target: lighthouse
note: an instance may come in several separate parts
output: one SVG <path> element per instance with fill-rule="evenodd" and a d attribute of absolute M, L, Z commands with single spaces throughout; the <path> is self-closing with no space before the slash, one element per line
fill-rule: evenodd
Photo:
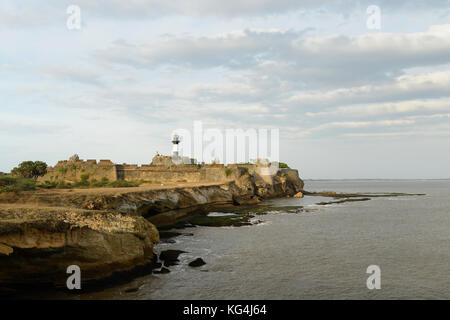
<path fill-rule="evenodd" d="M 172 150 L 173 154 L 173 157 L 177 158 L 179 155 L 179 146 L 178 146 L 180 142 L 180 137 L 178 135 L 174 135 L 172 140 L 173 146 Z"/>

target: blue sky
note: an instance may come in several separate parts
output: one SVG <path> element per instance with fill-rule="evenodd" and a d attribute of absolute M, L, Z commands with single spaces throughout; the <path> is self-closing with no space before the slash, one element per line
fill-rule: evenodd
<path fill-rule="evenodd" d="M 51 165 L 76 153 L 82 158 L 110 159 L 118 163 L 149 163 L 155 152 L 170 153 L 170 133 L 177 128 L 192 128 L 194 120 L 201 120 L 206 128 L 279 128 L 281 143 L 280 155 L 282 160 L 299 169 L 301 176 L 307 178 L 450 178 L 450 1 L 388 1 L 236 0 L 218 1 L 204 0 L 182 1 L 141 0 L 125 1 L 84 0 L 6 1 L 0 5 L 0 171 L 7 172 L 23 160 L 42 160 Z M 66 27 L 67 7 L 73 3 L 81 8 L 81 30 L 70 30 Z M 376 4 L 381 10 L 381 30 L 368 29 L 366 7 Z"/>

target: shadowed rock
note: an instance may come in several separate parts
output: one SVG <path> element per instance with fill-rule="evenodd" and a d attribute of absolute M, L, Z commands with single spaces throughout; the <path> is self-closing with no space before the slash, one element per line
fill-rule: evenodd
<path fill-rule="evenodd" d="M 191 267 L 198 267 L 202 266 L 206 264 L 202 258 L 198 258 L 188 264 Z"/>
<path fill-rule="evenodd" d="M 164 267 L 162 267 L 161 270 L 157 271 L 154 271 L 154 274 L 165 274 L 170 273 L 170 270 Z"/>
<path fill-rule="evenodd" d="M 162 251 L 159 258 L 163 262 L 166 267 L 178 264 L 179 260 L 178 261 L 178 256 L 183 253 L 185 253 L 185 251 L 179 250 L 164 250 L 166 251 Z"/>

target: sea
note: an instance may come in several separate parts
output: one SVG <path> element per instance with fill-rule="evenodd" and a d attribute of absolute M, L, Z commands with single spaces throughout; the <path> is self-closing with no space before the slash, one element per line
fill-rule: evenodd
<path fill-rule="evenodd" d="M 289 198 L 271 200 L 264 203 L 275 207 L 292 206 L 303 206 L 304 210 L 297 213 L 281 208 L 254 218 L 255 225 L 236 227 L 192 227 L 177 231 L 185 233 L 155 247 L 157 253 L 171 248 L 187 252 L 179 256 L 180 264 L 169 267 L 171 273 L 149 275 L 137 278 L 127 283 L 88 293 L 59 297 L 76 299 L 309 299 L 450 299 L 450 180 L 307 180 L 304 188 L 309 191 L 331 191 L 351 193 L 406 193 L 423 195 L 372 198 L 368 201 L 338 203 L 317 205 L 321 202 L 330 202 L 330 198 L 307 196 L 301 199 Z M 199 257 L 207 263 L 199 268 L 189 267 L 187 263 Z M 373 268 L 377 270 L 378 289 L 368 285 L 368 278 L 374 275 Z"/>

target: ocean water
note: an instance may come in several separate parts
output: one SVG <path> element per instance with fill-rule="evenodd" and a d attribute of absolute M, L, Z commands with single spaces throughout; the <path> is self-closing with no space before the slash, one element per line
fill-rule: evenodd
<path fill-rule="evenodd" d="M 425 193 L 425 196 L 375 198 L 369 201 L 317 206 L 319 201 L 330 201 L 329 198 L 314 197 L 277 199 L 267 202 L 277 206 L 301 205 L 312 210 L 306 213 L 290 213 L 279 211 L 256 217 L 263 222 L 256 225 L 240 227 L 198 227 L 181 230 L 194 235 L 175 237 L 176 243 L 164 243 L 157 245 L 156 250 L 179 249 L 189 252 L 180 256 L 180 265 L 170 267 L 171 273 L 141 277 L 129 283 L 74 297 L 82 299 L 450 299 L 450 180 L 404 181 L 306 181 L 305 189 L 309 191 L 364 192 L 388 192 Z M 366 272 L 368 265 L 378 265 L 381 271 L 381 290 L 369 290 L 365 283 L 369 276 Z M 186 264 L 198 257 L 203 258 L 207 264 L 198 268 L 191 268 Z M 140 288 L 134 292 L 125 292 L 130 288 Z"/>

